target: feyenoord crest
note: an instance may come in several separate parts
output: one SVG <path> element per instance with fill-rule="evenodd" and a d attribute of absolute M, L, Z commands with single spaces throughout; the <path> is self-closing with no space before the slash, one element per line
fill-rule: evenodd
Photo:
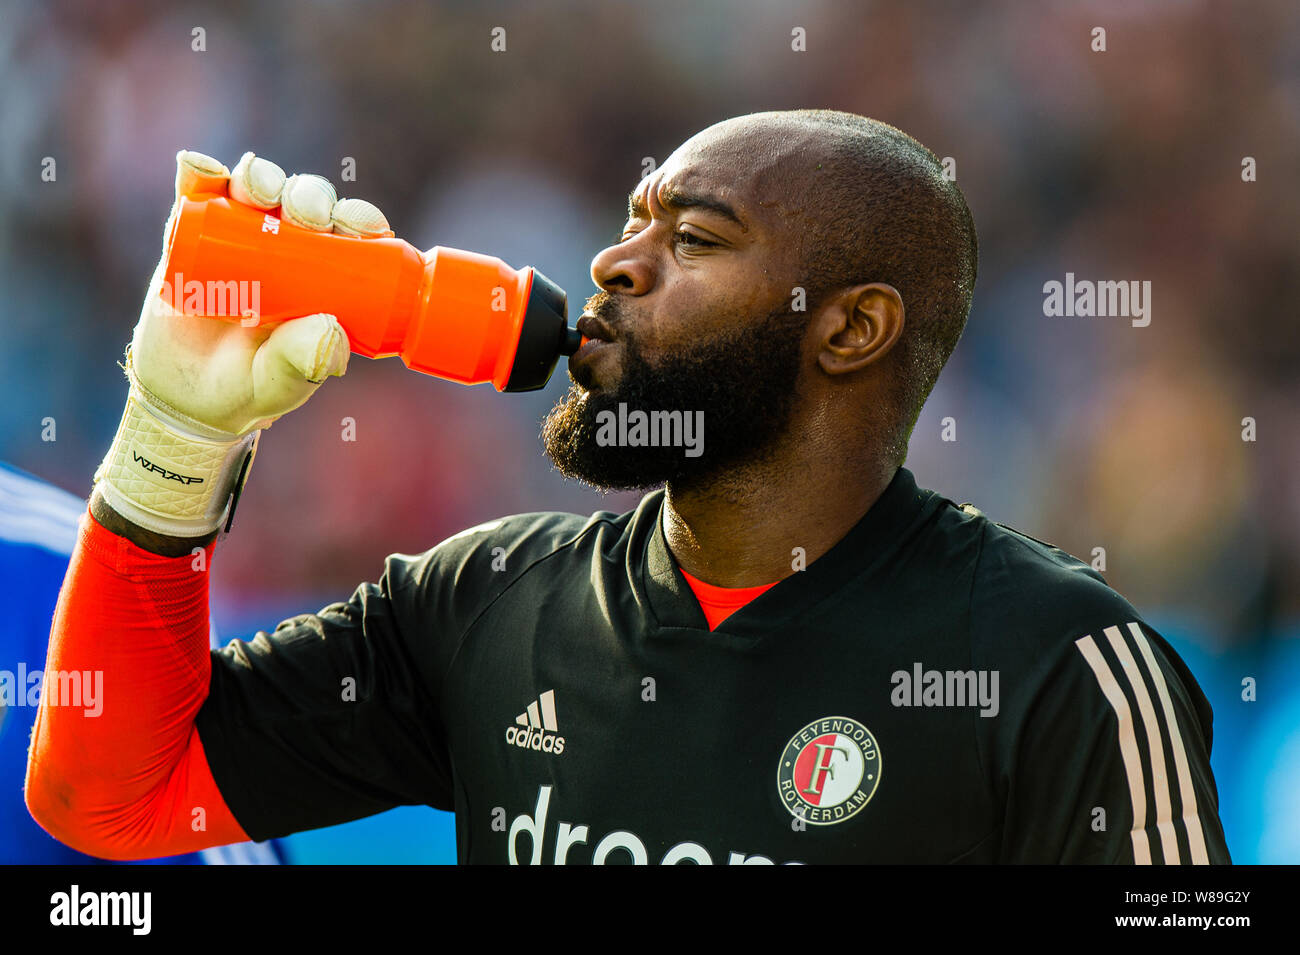
<path fill-rule="evenodd" d="M 881 756 L 877 741 L 864 724 L 851 718 L 835 716 L 814 720 L 793 736 L 784 748 L 778 765 L 777 786 L 782 803 L 791 814 L 812 825 L 830 825 L 850 819 L 870 801 L 879 782 L 881 771 Z"/>

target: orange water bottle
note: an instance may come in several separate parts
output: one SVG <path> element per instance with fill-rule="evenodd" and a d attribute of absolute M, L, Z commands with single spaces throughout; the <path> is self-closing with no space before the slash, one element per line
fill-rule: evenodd
<path fill-rule="evenodd" d="M 371 358 L 399 356 L 410 369 L 470 385 L 490 381 L 499 392 L 531 391 L 545 386 L 560 356 L 574 353 L 582 339 L 568 324 L 565 292 L 531 266 L 516 271 L 497 258 L 440 246 L 424 252 L 397 238 L 363 239 L 302 229 L 269 214 L 226 198 L 180 199 L 167 237 L 163 297 L 177 310 L 263 326 L 318 312 L 333 313 L 349 337 L 351 351 Z M 240 304 L 234 308 L 213 307 L 212 288 L 220 289 L 219 301 Z M 209 289 L 207 296 L 188 294 L 193 289 Z"/>

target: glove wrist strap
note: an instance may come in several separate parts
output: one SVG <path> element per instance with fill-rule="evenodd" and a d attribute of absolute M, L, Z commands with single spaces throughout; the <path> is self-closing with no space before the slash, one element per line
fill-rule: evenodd
<path fill-rule="evenodd" d="M 136 380 L 128 358 L 127 371 L 132 384 L 123 416 L 113 444 L 93 477 L 106 503 L 126 519 L 155 533 L 176 537 L 203 537 L 222 526 L 233 513 L 233 502 L 247 477 L 261 431 L 239 436 L 215 430 L 175 413 L 152 397 Z"/>

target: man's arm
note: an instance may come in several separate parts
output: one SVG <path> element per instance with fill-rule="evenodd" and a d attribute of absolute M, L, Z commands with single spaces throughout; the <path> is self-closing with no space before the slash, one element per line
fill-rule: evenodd
<path fill-rule="evenodd" d="M 454 627 L 447 597 L 453 586 L 456 562 L 473 550 L 463 537 L 417 557 L 391 555 L 379 582 L 360 586 L 350 600 L 284 621 L 275 631 L 210 652 L 207 644 L 208 560 L 154 555 L 101 526 L 88 514 L 82 523 L 52 629 L 47 671 L 102 676 L 95 700 L 60 701 L 51 683 L 42 697 L 28 763 L 27 803 L 32 815 L 51 835 L 88 854 L 117 860 L 155 857 L 324 826 L 407 804 L 453 805 L 450 766 L 434 698 Z"/>
<path fill-rule="evenodd" d="M 121 426 L 96 475 L 90 515 L 85 516 L 56 609 L 41 700 L 28 761 L 26 796 L 30 812 L 49 832 L 84 851 L 116 858 L 167 854 L 245 839 L 212 781 L 194 720 L 208 693 L 211 664 L 208 648 L 208 559 L 194 561 L 196 547 L 210 552 L 217 529 L 227 522 L 252 463 L 261 430 L 308 400 L 328 375 L 343 375 L 349 354 L 347 337 L 332 315 L 316 314 L 265 327 L 182 313 L 164 295 L 166 251 L 148 289 L 124 367 L 131 385 Z M 367 203 L 339 204 L 332 185 L 317 176 L 286 177 L 279 167 L 248 152 L 232 172 L 211 157 L 184 151 L 177 156 L 174 216 L 183 201 L 225 197 L 280 217 L 291 227 L 369 236 L 384 216 Z M 353 217 L 362 217 L 370 231 L 354 229 Z"/>
<path fill-rule="evenodd" d="M 154 532 L 130 521 L 113 510 L 97 488 L 92 494 L 89 505 L 89 512 L 103 528 L 130 541 L 145 551 L 165 557 L 177 557 L 194 554 L 194 548 L 205 549 L 215 541 L 217 534 L 216 530 L 199 537 L 177 537 Z"/>
<path fill-rule="evenodd" d="M 428 805 L 449 811 L 454 808 L 453 774 L 448 739 L 439 705 L 449 655 L 459 635 L 455 611 L 444 595 L 450 589 L 449 548 L 442 545 L 420 555 L 389 555 L 377 580 L 360 585 L 348 599 L 283 621 L 272 631 L 235 641 L 212 653 L 211 692 L 194 721 L 212 774 L 229 808 L 254 841 L 350 821 L 403 805 Z"/>
<path fill-rule="evenodd" d="M 1153 630 L 1137 620 L 1116 621 L 1076 637 L 1058 658 L 1018 730 L 1004 781 L 1007 793 L 1002 862 L 1019 863 L 1226 864 L 1231 862 L 1219 817 L 1217 792 L 1209 762 L 1212 714 L 1203 693 L 1173 649 Z"/>
<path fill-rule="evenodd" d="M 207 694 L 210 670 L 208 639 L 208 546 L 199 572 L 189 551 L 175 558 L 153 554 L 104 529 L 91 515 L 83 515 L 53 620 L 41 696 L 28 757 L 25 798 L 33 818 L 55 838 L 87 854 L 116 860 L 174 855 L 248 838 L 226 807 L 208 770 L 193 721 Z"/>

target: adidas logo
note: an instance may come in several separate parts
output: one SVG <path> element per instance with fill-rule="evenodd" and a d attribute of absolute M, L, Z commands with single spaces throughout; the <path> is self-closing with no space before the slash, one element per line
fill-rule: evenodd
<path fill-rule="evenodd" d="M 540 694 L 538 699 L 528 704 L 526 711 L 515 718 L 515 724 L 506 728 L 505 739 L 508 745 L 558 755 L 562 754 L 565 744 L 565 738 L 558 735 L 558 726 L 556 716 L 554 690 L 549 690 Z"/>

